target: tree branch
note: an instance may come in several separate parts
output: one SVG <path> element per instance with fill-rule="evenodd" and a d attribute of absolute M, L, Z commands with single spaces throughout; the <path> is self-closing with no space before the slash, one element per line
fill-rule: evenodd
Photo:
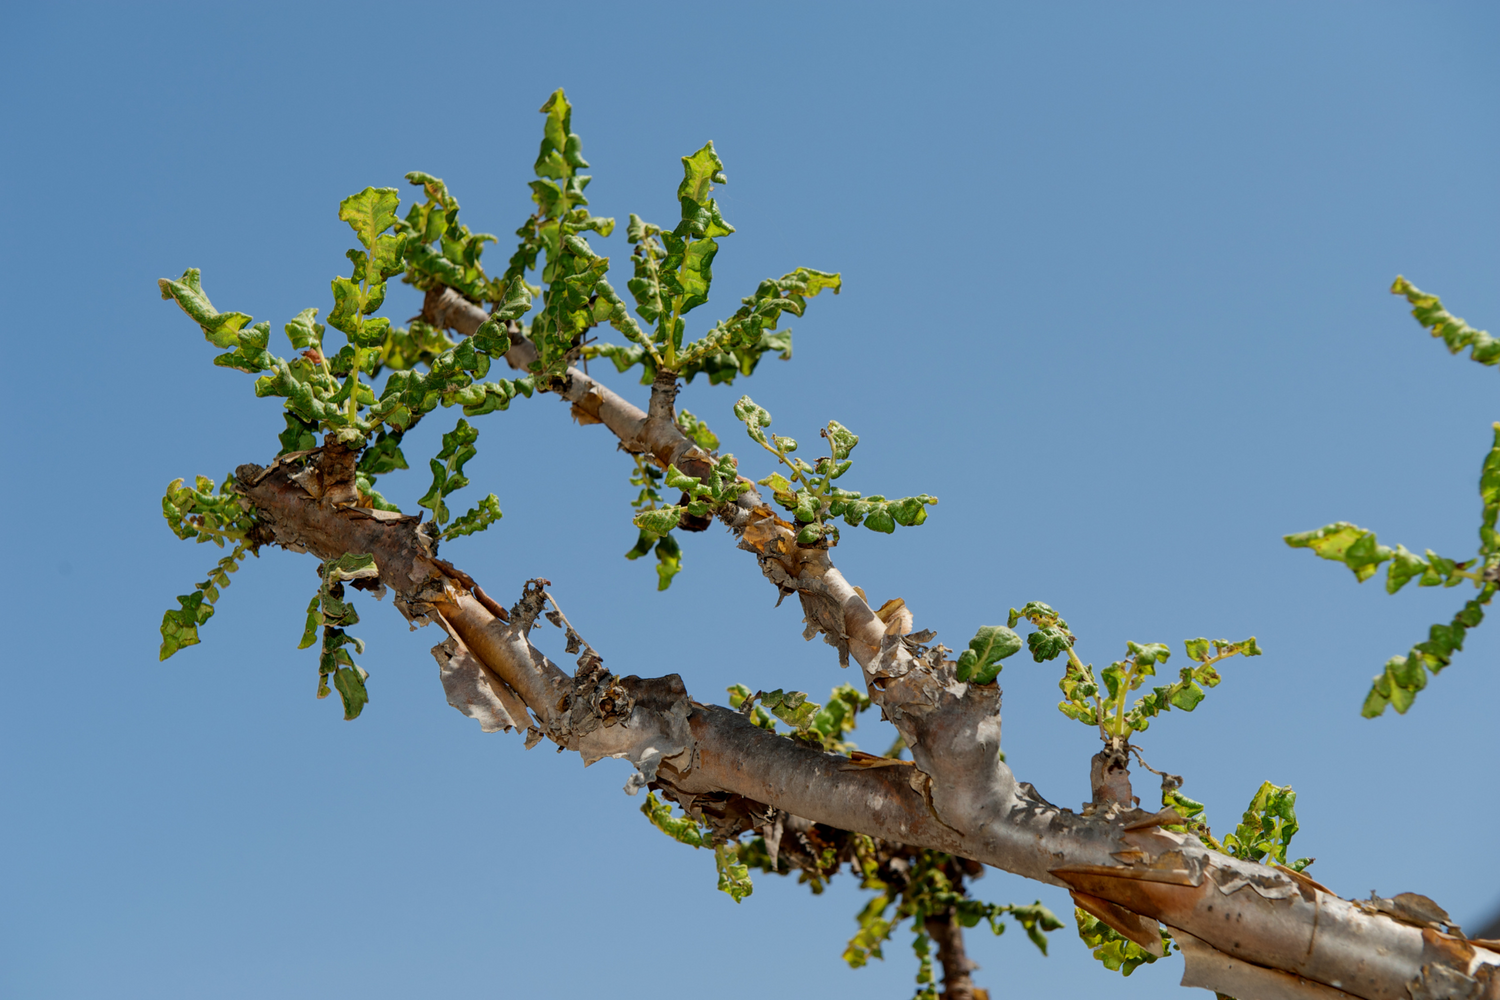
<path fill-rule="evenodd" d="M 937 948 L 939 962 L 943 970 L 943 983 L 942 1000 L 974 1000 L 978 997 L 987 997 L 987 991 L 976 990 L 970 973 L 979 967 L 966 956 L 962 927 L 956 920 L 950 907 L 945 913 L 928 916 L 924 922 L 925 930 Z"/>
<path fill-rule="evenodd" d="M 759 729 L 737 713 L 691 701 L 676 674 L 652 680 L 613 677 L 593 655 L 571 678 L 532 646 L 527 636 L 543 605 L 541 584 L 529 585 L 506 622 L 494 614 L 467 576 L 437 559 L 432 539 L 414 517 L 360 508 L 346 501 L 350 454 L 333 448 L 285 457 L 268 469 L 242 465 L 237 488 L 276 543 L 327 560 L 346 553 L 370 553 L 398 608 L 413 622 L 438 622 L 452 635 L 448 664 L 472 662 L 514 725 L 530 710 L 536 731 L 592 761 L 608 755 L 625 758 L 639 769 L 626 790 L 653 784 L 677 796 L 728 795 L 837 828 L 964 857 L 1074 890 L 1076 899 L 1103 901 L 1092 912 L 1143 947 L 1160 952 L 1156 919 L 1170 926 L 1184 945 L 1188 981 L 1228 992 L 1244 986 L 1246 974 L 1271 978 L 1283 996 L 1328 996 L 1328 988 L 1371 1000 L 1500 996 L 1500 956 L 1390 906 L 1345 901 L 1302 874 L 1238 860 L 1207 849 L 1195 838 L 1161 829 L 1175 814 L 1149 814 L 1114 803 L 1086 818 L 1049 804 L 1000 761 L 999 687 L 959 683 L 942 646 L 927 648 L 913 637 L 893 635 L 833 565 L 825 547 L 797 545 L 792 529 L 751 491 L 723 516 L 778 590 L 800 596 L 809 629 L 859 663 L 872 696 L 912 749 L 916 764 L 869 767 Z M 708 458 L 661 412 L 649 415 L 582 373 L 569 368 L 560 395 L 616 433 L 623 447 L 684 470 Z M 485 317 L 483 311 L 448 291 L 429 297 L 429 318 L 469 334 Z M 529 345 L 521 341 L 506 359 L 523 367 Z"/>

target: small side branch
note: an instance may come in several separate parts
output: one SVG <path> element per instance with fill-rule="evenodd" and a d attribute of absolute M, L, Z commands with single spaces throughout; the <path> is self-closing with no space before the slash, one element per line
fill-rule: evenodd
<path fill-rule="evenodd" d="M 967 957 L 964 945 L 963 927 L 956 921 L 954 912 L 950 908 L 942 914 L 927 917 L 924 924 L 926 932 L 937 948 L 938 959 L 943 971 L 943 988 L 941 996 L 944 1000 L 987 1000 L 988 992 L 976 989 L 970 974 L 979 966 Z"/>

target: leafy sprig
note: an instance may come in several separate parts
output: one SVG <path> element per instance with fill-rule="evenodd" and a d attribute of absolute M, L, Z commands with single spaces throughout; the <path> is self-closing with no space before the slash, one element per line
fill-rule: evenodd
<path fill-rule="evenodd" d="M 857 715 L 871 706 L 870 697 L 850 684 L 844 684 L 832 689 L 826 706 L 810 701 L 806 692 L 777 690 L 770 692 L 754 692 L 742 683 L 728 687 L 731 708 L 741 709 L 748 698 L 752 700 L 752 720 L 757 726 L 776 732 L 776 719 L 789 726 L 796 737 L 835 753 L 850 753 L 858 747 L 843 737 L 855 729 Z"/>
<path fill-rule="evenodd" d="M 703 337 L 685 344 L 685 315 L 708 301 L 713 279 L 712 264 L 719 248 L 718 240 L 733 233 L 710 194 L 714 184 L 727 183 L 722 163 L 711 141 L 696 152 L 682 158 L 684 176 L 677 190 L 681 219 L 671 231 L 631 214 L 626 235 L 632 247 L 633 277 L 626 283 L 635 303 L 635 312 L 654 327 L 648 333 L 633 325 L 616 325 L 631 343 L 587 345 L 585 357 L 607 357 L 621 373 L 640 363 L 643 367 L 643 384 L 652 383 L 658 370 L 667 369 L 690 381 L 699 373 L 708 373 L 711 384 L 732 382 L 736 374 L 750 375 L 766 353 L 779 353 L 784 360 L 791 356 L 791 330 L 777 330 L 782 312 L 802 316 L 808 299 L 829 288 L 837 295 L 841 287 L 841 276 L 800 267 L 778 279 L 765 279 L 730 318 L 715 323 Z"/>
<path fill-rule="evenodd" d="M 418 502 L 419 506 L 425 507 L 432 511 L 433 521 L 441 526 L 448 522 L 450 514 L 446 504 L 446 497 L 467 485 L 470 481 L 463 471 L 465 464 L 478 453 L 474 444 L 478 436 L 478 430 L 460 417 L 453 431 L 443 434 L 441 451 L 429 463 L 433 478 L 431 487 Z M 468 522 L 471 530 L 483 530 L 477 519 Z"/>
<path fill-rule="evenodd" d="M 322 699 L 331 694 L 328 682 L 330 676 L 342 699 L 345 721 L 357 718 L 369 700 L 366 684 L 369 674 L 354 662 L 347 648 L 351 646 L 362 655 L 364 642 L 344 632 L 346 628 L 358 623 L 359 617 L 352 603 L 344 600 L 344 582 L 378 580 L 379 573 L 373 556 L 368 554 L 344 554 L 322 566 L 322 584 L 307 607 L 305 628 L 298 649 L 308 648 L 321 637 L 317 698 Z"/>
<path fill-rule="evenodd" d="M 1393 595 L 1414 579 L 1421 586 L 1456 586 L 1467 580 L 1480 590 L 1448 623 L 1431 625 L 1427 640 L 1414 644 L 1406 655 L 1391 657 L 1375 678 L 1360 711 L 1364 717 L 1379 717 L 1389 705 L 1404 715 L 1427 682 L 1427 673 L 1436 675 L 1452 663 L 1453 654 L 1462 650 L 1467 630 L 1480 624 L 1500 582 L 1500 536 L 1496 527 L 1500 512 L 1500 423 L 1494 424 L 1494 439 L 1480 469 L 1481 518 L 1478 555 L 1463 562 L 1439 556 L 1428 548 L 1421 557 L 1398 544 L 1394 549 L 1378 543 L 1377 534 L 1342 520 L 1314 530 L 1283 536 L 1289 547 L 1309 549 L 1322 558 L 1345 564 L 1361 583 L 1373 576 L 1381 564 L 1387 562 L 1386 591 Z M 1437 296 L 1424 293 L 1398 275 L 1391 293 L 1403 296 L 1413 305 L 1412 315 L 1454 354 L 1467 347 L 1472 360 L 1490 366 L 1500 364 L 1500 341 L 1448 312 Z"/>
<path fill-rule="evenodd" d="M 1279 864 L 1300 872 L 1313 863 L 1311 858 L 1288 859 L 1289 846 L 1299 827 L 1295 812 L 1296 792 L 1289 786 L 1277 786 L 1266 780 L 1256 791 L 1234 831 L 1220 841 L 1212 834 L 1202 804 L 1182 794 L 1179 789 L 1181 779 L 1169 775 L 1164 778 L 1162 789 L 1162 806 L 1176 811 L 1187 822 L 1167 825 L 1169 830 L 1194 833 L 1207 847 L 1250 862 Z"/>
<path fill-rule="evenodd" d="M 1191 713 L 1205 697 L 1204 687 L 1214 687 L 1222 680 L 1215 667 L 1220 661 L 1236 655 L 1255 656 L 1262 654 L 1254 637 L 1238 642 L 1198 638 L 1184 641 L 1186 655 L 1197 664 L 1180 669 L 1178 681 L 1154 688 L 1131 703 L 1130 694 L 1140 689 L 1147 678 L 1155 676 L 1157 666 L 1164 665 L 1172 653 L 1165 644 L 1127 642 L 1127 657 L 1104 668 L 1097 677 L 1092 666 L 1084 664 L 1073 649 L 1075 637 L 1055 610 L 1043 602 L 1030 602 L 1021 609 L 1011 609 L 1008 624 L 1013 627 L 1024 618 L 1035 627 L 1026 640 L 1037 663 L 1066 654 L 1068 661 L 1059 685 L 1065 696 L 1058 706 L 1063 715 L 1099 729 L 1102 739 L 1128 739 L 1132 733 L 1145 731 L 1154 717 L 1172 708 Z"/>
<path fill-rule="evenodd" d="M 1092 951 L 1093 957 L 1111 971 L 1118 971 L 1126 978 L 1142 965 L 1154 963 L 1158 957 L 1136 943 L 1120 935 L 1107 925 L 1081 908 L 1075 908 L 1075 919 L 1079 936 Z M 1168 955 L 1175 944 L 1164 929 L 1161 931 L 1163 952 Z"/>
<path fill-rule="evenodd" d="M 912 946 L 918 960 L 917 997 L 937 997 L 927 923 L 932 918 L 955 922 L 968 929 L 984 921 L 997 937 L 1005 931 L 1004 916 L 1015 921 L 1045 956 L 1048 944 L 1045 934 L 1064 925 L 1041 901 L 1026 905 L 989 903 L 969 896 L 963 883 L 964 864 L 950 855 L 928 849 L 915 852 L 903 870 L 881 865 L 879 856 L 867 839 L 856 842 L 855 862 L 862 876 L 861 887 L 873 893 L 856 918 L 859 928 L 846 947 L 842 957 L 851 968 L 862 968 L 872 958 L 883 958 L 883 946 L 904 921 L 911 921 L 914 936 Z M 906 877 L 892 880 L 895 873 Z"/>
<path fill-rule="evenodd" d="M 508 281 L 487 277 L 481 261 L 485 243 L 497 242 L 497 237 L 487 233 L 475 233 L 459 221 L 459 204 L 441 179 L 419 170 L 405 174 L 407 182 L 421 188 L 426 196 L 425 203 L 413 203 L 404 219 L 396 225 L 396 231 L 407 237 L 407 272 L 403 280 L 423 290 L 445 286 L 453 288 L 475 302 L 502 302 L 506 296 Z"/>
<path fill-rule="evenodd" d="M 1289 786 L 1276 786 L 1266 780 L 1256 792 L 1233 833 L 1226 835 L 1223 841 L 1225 852 L 1240 859 L 1259 863 L 1268 860 L 1300 872 L 1312 863 L 1312 859 L 1304 858 L 1288 861 L 1288 851 L 1291 840 L 1299 829 L 1295 811 L 1296 792 Z"/>
<path fill-rule="evenodd" d="M 521 241 L 503 277 L 508 295 L 517 295 L 527 273 L 544 253 L 541 308 L 527 330 L 539 356 L 530 369 L 545 384 L 557 379 L 571 362 L 581 356 L 584 337 L 593 326 L 606 321 L 635 342 L 644 338 L 621 298 L 606 279 L 610 260 L 595 253 L 582 234 L 590 231 L 606 237 L 613 231 L 615 219 L 590 215 L 584 190 L 592 178 L 578 172 L 589 167 L 581 154 L 581 138 L 571 131 L 571 106 L 560 88 L 539 109 L 546 116 L 543 137 L 534 169 L 536 179 L 530 183 L 536 210 L 516 232 Z"/>
<path fill-rule="evenodd" d="M 230 585 L 230 574 L 237 572 L 246 554 L 258 554 L 258 547 L 250 536 L 256 521 L 241 505 L 239 496 L 230 489 L 230 476 L 215 494 L 213 480 L 198 475 L 190 488 L 178 479 L 169 484 L 162 500 L 163 515 L 172 531 L 180 539 L 213 544 L 222 549 L 231 544 L 230 553 L 221 558 L 190 594 L 177 596 L 179 607 L 165 612 L 160 626 L 161 642 L 158 660 L 165 660 L 182 648 L 200 643 L 197 629 L 211 619 L 222 588 Z"/>
<path fill-rule="evenodd" d="M 1500 365 L 1500 341 L 1483 331 L 1475 329 L 1462 319 L 1453 315 L 1444 308 L 1438 296 L 1422 292 L 1403 277 L 1398 275 L 1390 290 L 1392 294 L 1405 297 L 1412 306 L 1412 315 L 1433 337 L 1442 339 L 1452 355 L 1469 347 L 1471 360 L 1490 366 Z"/>
<path fill-rule="evenodd" d="M 651 553 L 654 547 L 657 558 L 658 591 L 668 590 L 673 579 L 682 569 L 680 545 L 670 530 L 659 532 L 641 526 L 635 546 L 624 554 L 627 559 L 634 560 Z M 631 504 L 637 516 L 666 507 L 658 488 L 666 473 L 643 456 L 635 454 L 633 471 L 629 483 L 641 488 Z"/>
<path fill-rule="evenodd" d="M 758 482 L 770 488 L 777 503 L 791 512 L 800 526 L 796 540 L 803 545 L 814 545 L 827 538 L 830 544 L 838 543 L 838 528 L 830 522 L 840 516 L 850 526 L 863 525 L 876 532 L 893 533 L 896 525 L 913 526 L 926 522 L 926 506 L 938 503 L 938 498 L 924 494 L 889 501 L 884 495 L 868 496 L 833 485 L 853 467 L 850 455 L 860 438 L 835 420 L 819 431 L 828 444 L 830 454 L 811 463 L 792 456 L 799 446 L 795 439 L 766 432 L 773 420 L 769 412 L 745 395 L 735 404 L 734 413 L 745 425 L 748 436 L 773 455 L 790 471 L 791 478 L 775 473 Z"/>

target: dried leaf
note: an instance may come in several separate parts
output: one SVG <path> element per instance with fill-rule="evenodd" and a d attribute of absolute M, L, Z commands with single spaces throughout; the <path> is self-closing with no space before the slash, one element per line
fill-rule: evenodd
<path fill-rule="evenodd" d="M 874 614 L 887 626 L 884 631 L 886 635 L 905 635 L 911 632 L 913 621 L 913 615 L 902 598 L 895 598 L 885 602 Z"/>

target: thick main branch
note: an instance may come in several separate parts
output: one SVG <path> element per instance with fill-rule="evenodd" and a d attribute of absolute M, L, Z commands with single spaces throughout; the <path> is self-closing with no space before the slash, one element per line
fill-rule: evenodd
<path fill-rule="evenodd" d="M 750 491 L 723 517 L 772 583 L 801 600 L 809 628 L 859 664 L 872 697 L 910 745 L 916 762 L 867 766 L 759 729 L 738 713 L 692 701 L 675 674 L 653 680 L 613 677 L 592 661 L 570 676 L 541 654 L 527 637 L 543 601 L 539 589 L 529 590 L 504 621 L 465 575 L 441 562 L 416 519 L 355 507 L 344 499 L 349 455 L 308 455 L 269 468 L 241 467 L 238 488 L 279 544 L 329 560 L 345 553 L 371 553 L 399 608 L 415 621 L 436 621 L 450 633 L 447 656 L 470 659 L 499 700 L 519 707 L 510 716 L 591 760 L 610 755 L 629 759 L 639 770 L 636 786 L 652 782 L 683 797 L 730 794 L 833 827 L 954 854 L 1072 889 L 1079 904 L 1143 947 L 1160 951 L 1157 919 L 1173 928 L 1188 960 L 1187 980 L 1216 989 L 1290 996 L 1355 996 L 1383 1000 L 1425 996 L 1500 997 L 1499 955 L 1392 909 L 1349 903 L 1301 874 L 1229 858 L 1159 826 L 1176 818 L 1114 807 L 1087 818 L 1047 803 L 1000 761 L 999 688 L 958 683 L 944 651 L 890 631 L 833 565 L 826 547 L 797 545 L 793 529 Z M 709 458 L 676 427 L 669 412 L 644 412 L 582 372 L 569 368 L 559 390 L 576 412 L 605 425 L 626 449 L 694 474 Z M 428 295 L 428 321 L 469 334 L 486 318 L 482 310 L 447 290 Z M 531 346 L 521 339 L 506 358 L 514 367 L 527 367 Z"/>

